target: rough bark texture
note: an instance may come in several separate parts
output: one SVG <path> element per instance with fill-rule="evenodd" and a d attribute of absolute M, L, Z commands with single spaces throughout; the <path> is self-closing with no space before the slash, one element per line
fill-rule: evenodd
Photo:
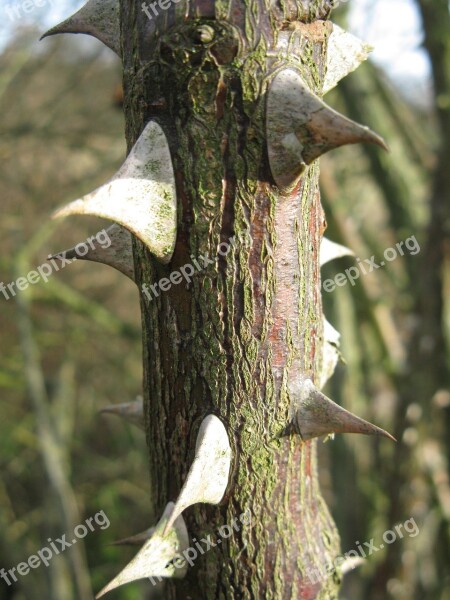
<path fill-rule="evenodd" d="M 320 93 L 329 24 L 316 18 L 327 15 L 328 2 L 292 2 L 268 8 L 261 1 L 203 2 L 189 3 L 189 19 L 184 19 L 185 3 L 178 3 L 151 22 L 136 3 L 122 2 L 125 103 L 128 142 L 133 144 L 149 119 L 156 119 L 169 138 L 178 188 L 178 232 L 175 252 L 169 266 L 158 264 L 138 242 L 134 250 L 138 283 L 152 284 L 188 263 L 203 265 L 202 255 L 213 262 L 195 273 L 189 286 L 184 281 L 150 301 L 142 295 L 145 406 L 152 495 L 149 518 L 156 524 L 167 502 L 177 498 L 193 458 L 196 435 L 202 418 L 213 412 L 226 424 L 234 454 L 229 487 L 220 507 L 198 505 L 184 513 L 191 539 L 211 535 L 217 543 L 217 528 L 231 523 L 248 509 L 252 520 L 200 558 L 183 581 L 167 582 L 164 598 L 285 598 L 308 599 L 337 597 L 338 573 L 317 581 L 313 570 L 332 561 L 339 553 L 337 532 L 319 491 L 315 442 L 302 443 L 300 436 L 282 437 L 290 416 L 289 381 L 304 375 L 318 380 L 322 332 L 318 253 L 324 222 L 318 190 L 318 165 L 311 166 L 292 193 L 282 196 L 273 184 L 268 165 L 265 138 L 265 108 L 267 85 L 280 66 L 296 65 L 312 89 Z M 234 235 L 236 244 L 227 252 L 225 246 Z M 281 49 L 287 40 L 289 54 Z"/>

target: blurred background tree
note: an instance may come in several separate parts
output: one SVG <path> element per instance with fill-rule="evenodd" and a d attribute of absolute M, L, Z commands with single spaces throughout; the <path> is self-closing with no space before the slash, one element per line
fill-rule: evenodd
<path fill-rule="evenodd" d="M 342 599 L 448 600 L 450 596 L 450 513 L 449 284 L 450 69 L 449 10 L 447 0 L 353 0 L 352 10 L 342 5 L 333 16 L 343 26 L 347 21 L 370 34 L 370 24 L 381 22 L 391 34 L 409 11 L 415 11 L 423 52 L 410 52 L 400 67 L 401 55 L 390 56 L 389 74 L 370 61 L 342 82 L 326 101 L 381 133 L 392 147 L 390 157 L 372 150 L 370 146 L 347 147 L 321 159 L 323 201 L 328 223 L 327 237 L 350 247 L 361 260 L 375 256 L 379 264 L 385 250 L 414 235 L 420 245 L 420 254 L 406 254 L 378 270 L 324 295 L 325 314 L 341 335 L 342 364 L 328 385 L 329 395 L 339 403 L 394 433 L 399 442 L 395 447 L 359 436 L 340 436 L 321 447 L 322 485 L 341 533 L 343 553 L 356 548 L 356 541 L 380 543 L 383 532 L 413 517 L 421 531 L 416 537 L 406 536 L 369 557 L 364 566 L 345 577 Z M 152 525 L 146 521 L 148 494 L 145 440 L 140 432 L 112 418 L 99 417 L 96 412 L 107 404 L 132 400 L 141 389 L 141 350 L 138 293 L 131 282 L 105 266 L 77 262 L 8 301 L 0 294 L 2 355 L 0 366 L 0 390 L 3 408 L 0 419 L 0 568 L 9 569 L 102 509 L 114 524 L 114 536 L 127 537 Z M 94 219 L 55 224 L 48 217 L 56 207 L 96 187 L 114 173 L 125 153 L 119 63 L 95 41 L 74 35 L 35 44 L 41 30 L 5 18 L 0 73 L 1 141 L 0 188 L 3 210 L 0 263 L 0 282 L 9 283 L 44 262 L 48 254 L 74 245 L 106 225 Z M 33 600 L 38 597 L 59 600 L 88 599 L 130 559 L 134 551 L 112 546 L 112 528 L 94 532 L 52 560 L 48 569 L 37 568 L 11 587 L 0 579 L 0 599 Z M 27 19 L 54 24 L 83 2 L 61 2 L 57 8 L 36 8 Z M 117 599 L 134 600 L 150 597 L 150 585 L 140 583 L 115 591 Z M 356 259 L 344 258 L 323 268 L 323 281 L 354 265 Z M 399 34 L 398 48 L 407 48 L 409 41 Z M 418 71 L 426 75 L 420 80 L 411 76 Z"/>

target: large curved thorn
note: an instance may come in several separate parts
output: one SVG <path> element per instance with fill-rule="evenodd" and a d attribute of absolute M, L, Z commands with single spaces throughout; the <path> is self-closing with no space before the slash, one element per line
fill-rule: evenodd
<path fill-rule="evenodd" d="M 79 245 L 67 250 L 58 253 L 48 258 L 67 260 L 73 260 L 78 259 L 101 263 L 112 267 L 124 274 L 134 282 L 135 278 L 134 265 L 132 247 L 132 237 L 129 231 L 119 225 L 115 224 L 106 229 L 109 246 L 103 246 L 95 242 L 95 236 L 89 238 L 93 243 L 93 247 L 85 243 L 81 244 L 85 247 L 89 247 L 86 254 L 80 253 Z"/>
<path fill-rule="evenodd" d="M 350 120 L 333 110 L 307 88 L 298 71 L 287 67 L 276 75 L 270 85 L 267 96 L 266 124 L 268 144 L 268 154 L 272 175 L 278 187 L 283 190 L 288 191 L 294 188 L 305 168 L 321 155 L 340 146 L 362 142 L 372 143 L 387 149 L 383 139 L 369 129 Z"/>
<path fill-rule="evenodd" d="M 396 441 L 391 435 L 382 429 L 360 418 L 339 406 L 319 391 L 309 379 L 305 379 L 292 384 L 290 390 L 294 403 L 295 412 L 294 421 L 294 426 L 304 441 L 335 433 L 354 433 L 383 436 Z"/>
<path fill-rule="evenodd" d="M 100 410 L 100 414 L 113 414 L 122 418 L 126 421 L 136 426 L 142 430 L 145 430 L 143 400 L 139 395 L 134 402 L 110 405 L 105 407 Z"/>
<path fill-rule="evenodd" d="M 56 211 L 53 217 L 58 218 L 73 215 L 92 215 L 113 220 L 119 223 L 138 237 L 161 262 L 168 263 L 174 251 L 176 236 L 176 191 L 170 151 L 166 137 L 160 126 L 152 120 L 147 125 L 131 151 L 124 164 L 110 181 L 93 192 Z"/>
<path fill-rule="evenodd" d="M 165 527 L 164 533 L 168 532 L 176 518 L 188 507 L 198 503 L 207 503 L 216 505 L 221 501 L 227 487 L 231 462 L 231 448 L 225 427 L 219 418 L 213 415 L 209 415 L 202 421 L 197 438 L 195 457 L 184 484 L 170 516 Z"/>
<path fill-rule="evenodd" d="M 175 578 L 181 578 L 185 576 L 187 569 L 187 563 L 180 554 L 189 548 L 189 536 L 182 516 L 178 517 L 168 535 L 162 534 L 169 515 L 173 508 L 173 503 L 168 503 L 162 517 L 157 525 L 151 538 L 147 540 L 133 560 L 106 586 L 97 594 L 96 599 L 124 584 L 141 579 L 154 577 Z"/>
<path fill-rule="evenodd" d="M 339 81 L 357 69 L 368 57 L 373 48 L 356 37 L 345 31 L 337 25 L 333 23 L 333 30 L 328 40 L 327 61 L 327 69 L 323 87 L 323 93 L 325 94 L 335 87 Z"/>
<path fill-rule="evenodd" d="M 354 256 L 354 252 L 348 248 L 342 245 L 336 243 L 324 237 L 323 237 L 321 242 L 320 251 L 320 267 L 333 260 L 340 258 L 344 256 Z"/>
<path fill-rule="evenodd" d="M 120 38 L 120 7 L 119 0 L 89 0 L 80 10 L 66 20 L 47 31 L 41 38 L 41 40 L 52 35 L 63 33 L 71 33 L 76 34 L 80 33 L 90 35 L 98 39 L 117 54 L 121 57 Z"/>

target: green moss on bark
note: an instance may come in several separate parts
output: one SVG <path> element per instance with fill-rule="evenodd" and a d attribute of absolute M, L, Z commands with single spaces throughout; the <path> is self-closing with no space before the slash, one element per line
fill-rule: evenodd
<path fill-rule="evenodd" d="M 234 459 L 229 487 L 221 507 L 200 506 L 184 511 L 190 535 L 198 540 L 249 510 L 253 520 L 198 560 L 184 581 L 167 583 L 165 598 L 297 598 L 335 598 L 337 585 L 331 576 L 315 584 L 306 577 L 311 568 L 323 567 L 338 554 L 338 537 L 318 489 L 315 442 L 302 443 L 299 437 L 282 438 L 291 411 L 287 380 L 302 375 L 316 377 L 321 326 L 318 255 L 322 216 L 318 193 L 318 167 L 309 168 L 299 185 L 289 196 L 280 194 L 271 179 L 265 144 L 265 94 L 272 75 L 283 66 L 295 64 L 307 81 L 320 88 L 326 32 L 325 23 L 298 24 L 283 33 L 293 51 L 287 55 L 275 41 L 283 19 L 258 2 L 246 2 L 241 16 L 234 12 L 232 27 L 210 20 L 181 20 L 181 3 L 173 12 L 173 25 L 158 24 L 158 36 L 144 36 L 145 21 L 123 7 L 124 26 L 126 111 L 129 135 L 133 140 L 147 119 L 156 118 L 169 138 L 178 187 L 179 226 L 176 249 L 170 265 L 160 266 L 136 243 L 137 280 L 150 284 L 204 254 L 215 262 L 196 272 L 190 284 L 180 283 L 150 302 L 142 296 L 146 420 L 152 493 L 152 517 L 156 522 L 167 502 L 177 497 L 191 462 L 199 423 L 209 412 L 219 415 L 228 428 Z M 212 43 L 197 44 L 196 29 L 206 24 L 217 32 Z M 307 19 L 321 2 L 298 4 L 298 14 Z M 228 243 L 234 235 L 238 241 L 225 256 L 219 253 L 219 244 Z M 167 110 L 153 108 L 162 96 Z"/>

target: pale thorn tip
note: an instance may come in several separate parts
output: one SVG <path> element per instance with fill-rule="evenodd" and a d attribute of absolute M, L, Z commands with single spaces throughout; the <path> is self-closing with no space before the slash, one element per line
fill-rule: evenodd
<path fill-rule="evenodd" d="M 67 19 L 61 23 L 52 28 L 41 36 L 41 40 L 50 36 L 63 33 L 86 34 L 96 38 L 112 50 L 121 57 L 120 36 L 120 7 L 119 0 L 89 0 L 83 7 Z"/>
<path fill-rule="evenodd" d="M 323 338 L 322 361 L 322 366 L 319 385 L 320 389 L 323 389 L 328 381 L 332 376 L 341 357 L 340 349 L 340 334 L 327 320 L 323 315 Z"/>
<path fill-rule="evenodd" d="M 173 507 L 173 503 L 168 503 L 162 517 L 158 523 L 152 536 L 144 544 L 137 554 L 125 568 L 106 586 L 96 595 L 97 599 L 120 586 L 141 579 L 154 577 L 173 578 L 183 578 L 187 571 L 187 564 L 181 555 L 189 546 L 189 537 L 183 517 L 179 515 L 167 536 L 162 533 Z"/>
<path fill-rule="evenodd" d="M 329 343 L 339 347 L 340 343 L 340 334 L 331 324 L 324 316 L 323 321 L 324 339 Z"/>
<path fill-rule="evenodd" d="M 88 239 L 92 241 L 94 247 L 84 242 L 70 249 L 55 254 L 49 257 L 50 259 L 69 260 L 74 260 L 79 259 L 104 264 L 112 267 L 125 275 L 135 283 L 135 279 L 134 264 L 132 246 L 132 234 L 119 224 L 114 224 L 106 229 L 109 242 L 109 246 L 101 246 L 96 239 L 96 235 Z M 82 255 L 78 249 L 79 245 L 88 246 L 88 252 Z"/>
<path fill-rule="evenodd" d="M 370 53 L 374 49 L 369 44 L 365 43 L 353 35 L 345 31 L 337 25 L 333 23 L 333 30 L 328 40 L 326 69 L 326 73 L 323 86 L 323 94 L 327 93 L 332 89 L 344 78 L 359 67 L 368 58 Z"/>
<path fill-rule="evenodd" d="M 321 242 L 320 251 L 320 267 L 333 260 L 346 256 L 355 256 L 354 252 L 348 248 L 342 245 L 336 243 L 332 241 L 327 238 L 323 237 Z"/>
<path fill-rule="evenodd" d="M 187 477 L 165 527 L 163 534 L 167 534 L 176 518 L 188 507 L 198 503 L 219 504 L 223 497 L 228 484 L 229 475 L 231 464 L 231 449 L 227 432 L 224 425 L 220 419 L 214 415 L 209 415 L 203 420 L 198 433 L 194 460 L 188 473 Z"/>
<path fill-rule="evenodd" d="M 123 165 L 111 180 L 90 194 L 72 202 L 54 213 L 53 218 L 59 218 L 71 215 L 91 215 L 116 221 L 140 239 L 160 262 L 169 263 L 175 247 L 177 225 L 176 194 L 175 182 L 170 151 L 167 139 L 161 127 L 154 121 L 149 121 Z"/>
<path fill-rule="evenodd" d="M 341 570 L 342 575 L 345 575 L 357 568 L 363 565 L 364 565 L 365 561 L 362 557 L 348 557 L 342 564 L 340 567 L 340 572 Z"/>
<path fill-rule="evenodd" d="M 143 398 L 139 396 L 133 402 L 109 405 L 99 410 L 100 414 L 112 414 L 121 417 L 126 421 L 138 427 L 142 430 L 146 430 L 145 429 L 143 399 Z"/>
<path fill-rule="evenodd" d="M 324 317 L 323 320 L 323 326 L 324 334 L 322 356 L 322 367 L 320 375 L 319 388 L 323 389 L 333 374 L 341 356 L 339 350 L 339 343 L 340 335 Z M 354 254 L 349 248 L 331 241 L 323 236 L 321 243 L 320 252 L 320 264 L 321 268 L 325 264 L 331 261 L 344 256 L 354 256 Z"/>
<path fill-rule="evenodd" d="M 142 545 L 146 541 L 151 538 L 155 531 L 155 527 L 151 527 L 143 532 L 136 534 L 136 535 L 121 539 L 111 543 L 110 546 L 131 546 Z"/>

